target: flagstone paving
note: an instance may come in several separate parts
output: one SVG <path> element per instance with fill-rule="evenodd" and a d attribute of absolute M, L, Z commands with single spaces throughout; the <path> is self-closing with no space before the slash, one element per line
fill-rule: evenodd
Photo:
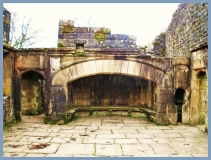
<path fill-rule="evenodd" d="M 43 115 L 39 116 L 22 116 L 22 122 L 10 127 L 4 129 L 3 138 L 3 156 L 6 157 L 95 157 L 93 156 L 102 157 L 177 157 L 208 157 L 208 135 L 204 130 L 205 125 L 200 125 L 194 126 L 178 124 L 178 125 L 159 126 L 145 119 L 119 116 L 95 117 L 89 117 L 79 118 L 66 125 L 57 125 L 43 124 Z"/>

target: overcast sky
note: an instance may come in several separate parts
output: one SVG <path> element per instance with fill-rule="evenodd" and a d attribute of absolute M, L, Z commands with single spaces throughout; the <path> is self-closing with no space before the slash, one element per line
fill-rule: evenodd
<path fill-rule="evenodd" d="M 119 4 L 111 3 L 104 4 L 102 3 L 97 4 L 95 3 L 43 3 L 42 4 L 36 3 L 28 3 L 30 4 L 22 3 L 4 3 L 3 5 L 8 11 L 17 13 L 20 19 L 25 16 L 32 19 L 34 29 L 39 29 L 42 31 L 39 36 L 45 38 L 38 43 L 35 44 L 31 47 L 57 47 L 58 35 L 58 25 L 60 19 L 66 19 L 75 20 L 75 26 L 86 27 L 89 18 L 90 18 L 91 26 L 96 27 L 106 27 L 111 29 L 111 34 L 120 34 L 137 35 L 136 45 L 147 45 L 153 41 L 156 36 L 167 28 L 171 21 L 173 13 L 175 12 L 179 4 L 177 3 L 117 3 Z"/>

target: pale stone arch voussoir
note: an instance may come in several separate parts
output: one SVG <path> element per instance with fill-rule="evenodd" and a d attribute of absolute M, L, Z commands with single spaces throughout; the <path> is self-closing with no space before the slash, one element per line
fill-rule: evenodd
<path fill-rule="evenodd" d="M 66 86 L 66 84 L 77 79 L 93 75 L 102 74 L 119 74 L 138 77 L 146 79 L 157 84 L 159 84 L 163 76 L 163 71 L 159 70 L 152 66 L 138 62 L 133 61 L 121 60 L 95 60 L 93 61 L 88 61 L 76 64 L 63 69 L 57 72 L 52 78 L 52 85 L 59 85 Z"/>

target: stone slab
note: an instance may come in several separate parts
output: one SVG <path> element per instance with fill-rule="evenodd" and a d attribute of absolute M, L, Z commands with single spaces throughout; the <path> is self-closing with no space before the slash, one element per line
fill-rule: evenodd
<path fill-rule="evenodd" d="M 125 135 L 126 134 L 97 134 L 97 137 L 95 138 L 106 138 L 104 137 L 109 138 L 126 138 Z"/>
<path fill-rule="evenodd" d="M 59 147 L 57 152 L 55 153 L 60 154 L 64 154 L 79 155 L 79 154 L 86 155 L 94 155 L 95 149 L 95 148 L 94 144 L 61 144 Z"/>
<path fill-rule="evenodd" d="M 82 143 L 87 144 L 114 144 L 114 139 L 110 139 L 112 138 L 108 139 L 106 136 L 104 139 L 98 139 L 92 138 L 88 139 L 84 139 Z"/>
<path fill-rule="evenodd" d="M 123 155 L 130 156 L 138 156 L 147 155 L 151 155 L 149 156 L 155 155 L 155 154 L 152 148 L 147 144 L 125 144 L 121 145 L 122 147 Z"/>
<path fill-rule="evenodd" d="M 56 153 L 57 150 L 60 144 L 54 143 L 48 143 L 46 144 L 51 144 L 45 148 L 41 149 L 29 149 L 33 146 L 32 145 L 39 145 L 44 143 L 32 143 L 32 144 L 24 150 L 22 151 L 25 153 L 39 153 L 43 154 L 52 153 Z"/>
<path fill-rule="evenodd" d="M 27 136 L 23 136 L 22 138 L 17 141 L 22 142 L 36 142 L 41 143 L 39 142 L 45 143 L 49 142 L 52 138 L 53 137 L 35 137 Z"/>
<path fill-rule="evenodd" d="M 31 143 L 32 142 L 5 142 L 3 145 L 3 152 L 6 153 L 12 152 L 16 153 L 20 153 L 21 152 L 28 147 Z"/>
<path fill-rule="evenodd" d="M 124 155 L 122 153 L 121 146 L 116 144 L 108 145 L 96 144 L 96 151 L 95 155 L 98 156 L 120 156 Z"/>

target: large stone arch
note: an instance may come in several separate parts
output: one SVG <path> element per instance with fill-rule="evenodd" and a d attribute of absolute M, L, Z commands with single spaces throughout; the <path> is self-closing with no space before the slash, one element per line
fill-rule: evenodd
<path fill-rule="evenodd" d="M 67 84 L 72 81 L 85 77 L 100 74 L 117 74 L 137 77 L 145 79 L 156 84 L 155 94 L 156 94 L 155 102 L 155 106 L 157 106 L 153 109 L 157 112 L 155 120 L 158 124 L 163 124 L 176 123 L 177 115 L 174 103 L 174 91 L 172 85 L 171 79 L 169 77 L 168 73 L 166 73 L 162 70 L 155 66 L 145 63 L 133 61 L 123 60 L 95 60 L 91 61 L 88 61 L 70 65 L 70 66 L 63 68 L 59 70 L 52 76 L 51 85 L 51 99 L 49 104 L 48 113 L 50 116 L 53 112 L 55 113 L 59 112 L 60 113 L 65 112 L 67 108 L 68 94 L 68 89 Z"/>
<path fill-rule="evenodd" d="M 51 82 L 52 86 L 57 85 L 61 85 L 65 87 L 67 83 L 75 80 L 81 78 L 88 76 L 99 74 L 121 74 L 131 76 L 140 77 L 148 80 L 155 83 L 157 86 L 161 87 L 165 87 L 165 81 L 167 80 L 165 74 L 162 70 L 157 69 L 156 66 L 151 66 L 151 65 L 133 61 L 121 60 L 97 60 L 93 61 L 89 61 L 76 64 L 70 66 L 66 68 L 60 70 L 56 73 L 54 75 Z"/>

